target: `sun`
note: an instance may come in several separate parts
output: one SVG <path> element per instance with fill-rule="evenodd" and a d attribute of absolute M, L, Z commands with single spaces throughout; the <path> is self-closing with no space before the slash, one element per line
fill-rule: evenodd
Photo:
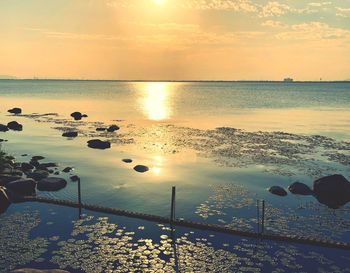
<path fill-rule="evenodd" d="M 166 1 L 167 0 L 153 0 L 155 4 L 160 5 L 164 5 Z"/>

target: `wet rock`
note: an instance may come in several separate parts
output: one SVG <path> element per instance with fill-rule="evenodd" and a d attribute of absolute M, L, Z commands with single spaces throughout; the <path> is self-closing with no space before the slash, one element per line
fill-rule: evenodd
<path fill-rule="evenodd" d="M 5 132 L 9 131 L 9 129 L 6 125 L 0 124 L 0 132 Z"/>
<path fill-rule="evenodd" d="M 286 190 L 283 188 L 279 186 L 273 186 L 269 188 L 268 191 L 273 194 L 275 195 L 282 196 L 286 196 L 287 194 Z"/>
<path fill-rule="evenodd" d="M 64 179 L 59 177 L 48 177 L 43 179 L 42 179 L 38 182 L 37 189 L 40 191 L 58 191 L 66 187 L 67 183 L 68 182 Z"/>
<path fill-rule="evenodd" d="M 35 193 L 36 182 L 32 179 L 20 179 L 8 183 L 6 186 L 7 189 L 16 193 L 24 195 L 31 195 Z"/>
<path fill-rule="evenodd" d="M 330 208 L 336 209 L 344 205 L 350 201 L 350 182 L 343 176 L 338 174 L 334 174 L 336 175 L 327 176 L 314 181 L 313 188 L 314 194 L 319 202 L 326 205 Z"/>
<path fill-rule="evenodd" d="M 9 109 L 8 112 L 14 114 L 21 114 L 22 113 L 22 109 L 20 108 L 14 107 L 16 108 Z"/>
<path fill-rule="evenodd" d="M 25 171 L 31 170 L 35 168 L 32 164 L 24 162 L 22 164 L 21 162 L 21 167 L 22 171 L 27 172 Z"/>
<path fill-rule="evenodd" d="M 42 163 L 36 168 L 40 169 L 44 169 L 57 167 L 58 165 L 55 163 L 49 162 L 51 163 Z"/>
<path fill-rule="evenodd" d="M 116 125 L 113 125 L 109 126 L 110 127 L 106 130 L 109 132 L 114 132 L 120 129 L 120 127 Z"/>
<path fill-rule="evenodd" d="M 70 176 L 71 181 L 76 182 L 80 179 L 79 176 L 75 175 L 74 176 Z"/>
<path fill-rule="evenodd" d="M 39 161 L 32 159 L 31 159 L 29 163 L 35 167 L 37 167 L 35 168 L 39 167 L 40 164 Z"/>
<path fill-rule="evenodd" d="M 5 188 L 0 186 L 0 214 L 6 211 L 10 204 L 10 202 L 7 192 Z"/>
<path fill-rule="evenodd" d="M 72 171 L 74 169 L 71 167 L 67 167 L 63 169 L 62 172 L 68 173 Z"/>
<path fill-rule="evenodd" d="M 106 131 L 108 129 L 106 128 L 98 127 L 100 128 L 96 128 L 96 131 Z"/>
<path fill-rule="evenodd" d="M 31 178 L 37 181 L 42 180 L 40 179 L 47 178 L 49 176 L 49 172 L 44 170 L 35 170 L 34 172 L 30 173 L 27 174 L 27 177 Z"/>
<path fill-rule="evenodd" d="M 71 112 L 71 117 L 75 118 L 73 119 L 76 120 L 81 120 L 82 118 L 83 117 L 81 112 L 73 112 L 72 114 Z"/>
<path fill-rule="evenodd" d="M 38 269 L 26 268 L 22 268 L 24 269 L 18 269 L 8 272 L 11 273 L 69 273 L 68 271 L 57 269 L 50 269 L 46 270 Z"/>
<path fill-rule="evenodd" d="M 88 147 L 96 149 L 107 149 L 111 147 L 111 143 L 108 141 L 102 141 L 98 139 L 92 139 L 94 140 L 90 140 L 86 143 L 88 143 Z"/>
<path fill-rule="evenodd" d="M 134 161 L 131 159 L 123 159 L 121 160 L 125 163 L 131 163 Z"/>
<path fill-rule="evenodd" d="M 295 182 L 289 186 L 288 189 L 292 194 L 301 195 L 313 195 L 313 192 L 310 187 L 303 183 L 299 182 Z"/>
<path fill-rule="evenodd" d="M 64 137 L 73 138 L 78 136 L 78 132 L 74 131 L 70 131 L 72 132 L 65 132 L 61 135 Z"/>
<path fill-rule="evenodd" d="M 89 116 L 86 114 L 82 114 L 83 119 L 84 118 L 87 118 Z"/>
<path fill-rule="evenodd" d="M 16 121 L 12 121 L 8 123 L 7 126 L 10 129 L 16 131 L 21 131 L 23 130 L 23 126 L 17 122 Z"/>
<path fill-rule="evenodd" d="M 1 171 L 1 175 L 19 176 L 22 176 L 23 174 L 24 173 L 20 170 L 15 169 L 11 168 L 6 168 Z"/>
<path fill-rule="evenodd" d="M 15 181 L 21 179 L 21 176 L 4 175 L 0 175 L 0 186 L 5 186 L 10 182 Z"/>
<path fill-rule="evenodd" d="M 28 156 L 28 154 L 23 154 L 20 156 L 24 157 Z"/>
<path fill-rule="evenodd" d="M 0 139 L 0 142 L 7 142 L 9 140 L 4 139 Z M 1 131 L 1 130 L 0 129 L 0 131 Z"/>
<path fill-rule="evenodd" d="M 53 175 L 54 171 L 53 169 L 49 169 L 48 171 L 51 175 L 52 173 Z"/>
<path fill-rule="evenodd" d="M 54 172 L 55 175 L 59 175 L 60 173 L 61 172 L 58 171 Z"/>
<path fill-rule="evenodd" d="M 45 157 L 41 156 L 33 156 L 32 159 L 33 160 L 37 161 L 45 159 Z"/>
<path fill-rule="evenodd" d="M 134 170 L 138 172 L 143 173 L 149 171 L 149 168 L 146 166 L 142 165 L 138 165 L 134 167 Z"/>

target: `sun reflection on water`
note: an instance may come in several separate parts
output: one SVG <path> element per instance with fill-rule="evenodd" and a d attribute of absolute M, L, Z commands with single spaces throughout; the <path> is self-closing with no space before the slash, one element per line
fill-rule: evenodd
<path fill-rule="evenodd" d="M 163 120 L 169 118 L 171 113 L 170 104 L 170 91 L 168 83 L 158 82 L 152 83 L 146 83 L 144 90 L 144 97 L 142 103 L 142 107 L 144 111 L 148 118 L 148 119 L 158 121 Z"/>

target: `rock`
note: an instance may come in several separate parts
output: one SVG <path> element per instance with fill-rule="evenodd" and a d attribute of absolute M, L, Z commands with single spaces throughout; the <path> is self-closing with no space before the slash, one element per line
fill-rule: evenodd
<path fill-rule="evenodd" d="M 38 182 L 37 189 L 40 191 L 58 191 L 66 187 L 67 183 L 68 182 L 64 179 L 59 177 L 48 177 L 43 179 L 42 179 Z"/>
<path fill-rule="evenodd" d="M 31 170 L 35 168 L 32 164 L 24 162 L 22 164 L 21 162 L 21 167 L 22 171 L 27 172 L 25 171 Z"/>
<path fill-rule="evenodd" d="M 45 159 L 45 157 L 41 156 L 33 156 L 32 159 L 33 160 L 37 161 Z"/>
<path fill-rule="evenodd" d="M 78 132 L 72 131 L 70 132 L 65 132 L 61 135 L 64 137 L 66 137 L 73 138 L 78 136 Z"/>
<path fill-rule="evenodd" d="M 268 191 L 273 194 L 280 196 L 286 196 L 287 194 L 286 190 L 283 188 L 279 186 L 273 186 L 269 188 Z"/>
<path fill-rule="evenodd" d="M 108 132 L 112 132 L 116 131 L 120 129 L 121 128 L 116 125 L 111 125 L 107 130 Z"/>
<path fill-rule="evenodd" d="M 96 149 L 107 149 L 111 147 L 111 143 L 108 141 L 102 141 L 98 139 L 92 139 L 94 140 L 90 140 L 86 143 L 88 143 L 88 147 Z"/>
<path fill-rule="evenodd" d="M 326 205 L 330 208 L 336 209 L 344 205 L 350 201 L 350 182 L 343 176 L 338 174 L 334 174 L 336 175 L 327 176 L 314 181 L 313 188 L 314 194 L 319 202 Z"/>
<path fill-rule="evenodd" d="M 63 169 L 62 172 L 68 173 L 72 171 L 74 169 L 70 167 L 67 167 Z"/>
<path fill-rule="evenodd" d="M 46 270 L 38 269 L 26 268 L 22 268 L 24 269 L 18 269 L 8 272 L 11 273 L 71 273 L 69 272 L 64 270 L 56 269 L 50 269 Z"/>
<path fill-rule="evenodd" d="M 106 131 L 108 129 L 106 128 L 98 127 L 100 128 L 96 128 L 96 131 Z"/>
<path fill-rule="evenodd" d="M 17 122 L 16 121 L 12 121 L 8 123 L 7 126 L 10 129 L 16 131 L 21 131 L 23 130 L 23 126 Z"/>
<path fill-rule="evenodd" d="M 28 154 L 23 154 L 20 156 L 24 157 L 28 156 Z"/>
<path fill-rule="evenodd" d="M 9 129 L 6 125 L 0 124 L 0 132 L 5 132 L 9 131 Z"/>
<path fill-rule="evenodd" d="M 134 170 L 138 172 L 143 173 L 149 171 L 149 168 L 146 166 L 142 165 L 138 165 L 134 167 Z"/>
<path fill-rule="evenodd" d="M 0 142 L 7 142 L 9 140 L 4 139 L 0 139 Z M 1 130 L 0 129 L 0 131 L 1 131 Z"/>
<path fill-rule="evenodd" d="M 83 118 L 87 118 L 89 116 L 87 114 L 83 114 L 82 116 Z"/>
<path fill-rule="evenodd" d="M 70 177 L 71 181 L 76 182 L 80 179 L 79 176 L 75 175 Z"/>
<path fill-rule="evenodd" d="M 24 173 L 20 170 L 15 169 L 11 168 L 5 168 L 7 169 L 3 169 L 1 172 L 2 175 L 18 176 L 22 176 L 23 174 Z"/>
<path fill-rule="evenodd" d="M 10 204 L 10 202 L 6 189 L 4 187 L 0 187 L 0 214 L 6 211 Z"/>
<path fill-rule="evenodd" d="M 292 194 L 303 195 L 313 195 L 313 191 L 310 188 L 310 187 L 303 183 L 299 182 L 295 182 L 289 186 L 288 189 Z"/>
<path fill-rule="evenodd" d="M 49 163 L 40 163 L 38 167 L 36 168 L 42 169 L 53 168 L 59 166 L 55 163 L 51 163 L 51 162 Z"/>
<path fill-rule="evenodd" d="M 0 186 L 5 186 L 10 182 L 15 181 L 21 179 L 21 176 L 4 175 L 0 175 Z"/>
<path fill-rule="evenodd" d="M 50 175 L 49 174 L 47 171 L 43 170 L 35 170 L 34 172 L 30 173 L 27 174 L 27 177 L 31 178 L 37 181 L 42 180 L 40 179 L 46 178 Z"/>
<path fill-rule="evenodd" d="M 131 159 L 123 159 L 121 160 L 125 163 L 131 163 L 134 161 Z"/>
<path fill-rule="evenodd" d="M 7 189 L 16 193 L 24 195 L 31 195 L 35 193 L 36 182 L 32 179 L 20 179 L 8 183 L 6 186 Z"/>
<path fill-rule="evenodd" d="M 32 159 L 31 159 L 29 163 L 35 167 L 37 167 L 35 168 L 39 167 L 40 164 L 39 161 Z"/>
<path fill-rule="evenodd" d="M 58 171 L 54 172 L 55 175 L 59 175 L 60 173 L 61 172 Z"/>
<path fill-rule="evenodd" d="M 82 115 L 81 112 L 73 112 L 72 114 L 71 112 L 71 117 L 72 117 L 76 120 L 81 120 L 82 119 Z"/>
<path fill-rule="evenodd" d="M 22 109 L 20 108 L 16 108 L 18 107 L 10 109 L 9 108 L 8 112 L 14 114 L 21 114 L 22 113 Z"/>

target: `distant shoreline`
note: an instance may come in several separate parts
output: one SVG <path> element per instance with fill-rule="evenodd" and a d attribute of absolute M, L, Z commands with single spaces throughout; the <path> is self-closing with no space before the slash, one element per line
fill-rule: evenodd
<path fill-rule="evenodd" d="M 170 82 L 181 83 L 185 82 L 192 83 L 190 82 L 197 83 L 211 83 L 209 82 L 218 83 L 282 83 L 288 85 L 296 84 L 301 83 L 350 83 L 350 80 L 336 81 L 300 81 L 286 82 L 282 80 L 281 81 L 273 80 L 122 80 L 100 79 L 102 80 L 96 79 L 51 79 L 0 79 L 0 81 L 69 81 L 74 82 L 72 81 L 91 82 Z"/>

